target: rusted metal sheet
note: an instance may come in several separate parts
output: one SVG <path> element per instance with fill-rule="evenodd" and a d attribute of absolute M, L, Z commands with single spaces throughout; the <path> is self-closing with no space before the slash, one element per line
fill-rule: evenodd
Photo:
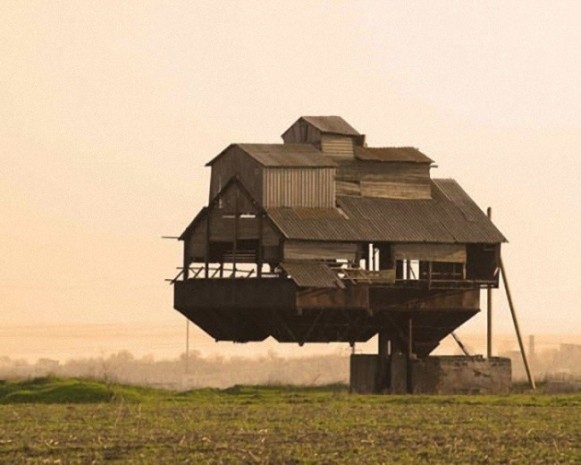
<path fill-rule="evenodd" d="M 323 263 L 317 262 L 295 261 L 297 262 L 284 262 L 279 265 L 299 287 L 330 288 L 342 288 L 344 286 L 333 271 Z"/>
<path fill-rule="evenodd" d="M 361 160 L 387 162 L 395 162 L 418 163 L 429 164 L 434 162 L 431 159 L 417 149 L 412 147 L 359 147 L 354 148 L 355 157 Z"/>

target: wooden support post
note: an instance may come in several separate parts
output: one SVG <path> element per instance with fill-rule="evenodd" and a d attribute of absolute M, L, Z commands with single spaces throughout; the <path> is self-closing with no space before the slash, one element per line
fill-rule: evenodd
<path fill-rule="evenodd" d="M 185 363 L 185 373 L 188 374 L 189 372 L 189 338 L 190 340 L 189 334 L 190 322 L 186 317 L 186 342 Z"/>
<path fill-rule="evenodd" d="M 233 266 L 233 272 L 232 277 L 236 278 L 237 253 L 238 245 L 238 239 L 239 217 L 239 186 L 237 185 L 235 200 L 234 225 L 234 235 L 232 256 Z"/>
<path fill-rule="evenodd" d="M 487 358 L 491 359 L 492 355 L 492 287 L 488 284 L 487 291 Z M 492 211 L 491 207 L 488 207 L 487 212 L 488 219 L 491 220 L 492 215 Z"/>
<path fill-rule="evenodd" d="M 505 270 L 501 256 L 499 261 L 500 265 L 500 268 L 509 305 L 521 353 L 530 386 L 534 390 L 536 389 L 536 385 L 529 366 L 524 347 L 514 306 Z"/>
<path fill-rule="evenodd" d="M 408 341 L 407 354 L 409 358 L 411 358 L 413 354 L 413 321 L 411 317 L 408 320 Z"/>
<path fill-rule="evenodd" d="M 257 259 L 257 277 L 260 278 L 262 277 L 263 255 L 263 229 L 264 215 L 261 211 L 258 216 L 258 226 L 259 232 L 258 230 L 259 236 L 258 242 Z"/>
<path fill-rule="evenodd" d="M 387 358 L 388 354 L 388 340 L 389 340 L 386 332 L 381 330 L 378 334 L 378 356 L 381 358 Z"/>
<path fill-rule="evenodd" d="M 205 247 L 205 262 L 204 266 L 205 274 L 205 278 L 209 278 L 209 267 L 210 245 L 210 241 L 211 235 L 210 226 L 212 213 L 209 209 L 206 221 L 206 230 Z"/>
<path fill-rule="evenodd" d="M 408 321 L 408 337 L 407 358 L 406 381 L 406 389 L 409 394 L 413 393 L 413 386 L 412 369 L 413 365 L 412 361 L 413 353 L 413 321 L 411 315 Z"/>
<path fill-rule="evenodd" d="M 183 260 L 183 280 L 186 281 L 189 277 L 189 267 L 190 261 L 189 254 L 188 249 L 189 251 L 189 238 L 185 238 L 187 239 L 184 241 Z"/>
<path fill-rule="evenodd" d="M 384 331 L 380 330 L 378 334 L 378 346 L 377 367 L 375 383 L 375 391 L 380 394 L 390 388 L 390 373 L 388 351 L 388 334 Z"/>

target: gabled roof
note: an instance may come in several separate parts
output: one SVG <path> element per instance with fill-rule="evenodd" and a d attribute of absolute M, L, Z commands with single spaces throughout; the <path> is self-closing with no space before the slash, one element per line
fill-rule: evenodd
<path fill-rule="evenodd" d="M 369 161 L 394 162 L 423 163 L 433 163 L 433 160 L 428 157 L 416 148 L 412 147 L 363 147 L 355 146 L 354 151 L 355 157 L 360 160 Z"/>
<path fill-rule="evenodd" d="M 332 241 L 413 242 L 448 243 L 498 243 L 507 241 L 504 237 L 487 217 L 453 179 L 432 180 L 432 199 L 416 200 L 404 200 L 342 196 L 337 197 L 338 209 L 270 208 L 266 210 L 269 218 L 287 238 L 301 240 Z"/>
<path fill-rule="evenodd" d="M 336 165 L 333 161 L 325 156 L 316 148 L 310 144 L 232 144 L 205 165 L 210 167 L 220 158 L 226 154 L 231 148 L 238 147 L 262 165 L 268 167 L 335 167 Z"/>
<path fill-rule="evenodd" d="M 362 135 L 340 116 L 303 116 L 298 120 L 302 119 L 317 128 L 321 133 L 354 136 Z"/>

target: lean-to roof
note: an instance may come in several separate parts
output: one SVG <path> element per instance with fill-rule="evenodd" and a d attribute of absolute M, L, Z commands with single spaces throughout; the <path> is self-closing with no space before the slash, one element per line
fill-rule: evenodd
<path fill-rule="evenodd" d="M 304 120 L 321 131 L 321 133 L 335 134 L 340 135 L 357 136 L 362 135 L 340 116 L 303 116 L 299 118 Z"/>
<path fill-rule="evenodd" d="M 271 208 L 267 210 L 268 216 L 286 238 L 299 240 L 336 241 L 414 242 L 447 243 L 498 243 L 507 241 L 502 234 L 454 180 L 448 179 L 439 179 L 432 182 L 432 199 L 407 200 L 342 196 L 337 197 L 338 209 Z"/>
<path fill-rule="evenodd" d="M 338 279 L 336 274 L 325 264 L 318 262 L 297 261 L 295 262 L 284 262 L 280 264 L 281 268 L 285 271 L 298 286 L 303 287 L 332 288 L 345 288 L 342 282 Z"/>

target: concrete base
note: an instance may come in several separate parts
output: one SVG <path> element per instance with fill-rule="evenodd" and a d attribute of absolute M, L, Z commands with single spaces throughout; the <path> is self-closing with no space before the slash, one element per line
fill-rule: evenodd
<path fill-rule="evenodd" d="M 403 354 L 394 354 L 384 359 L 376 355 L 364 354 L 355 354 L 351 356 L 350 373 L 350 388 L 353 393 L 388 393 L 401 394 L 405 393 L 426 394 L 505 394 L 510 392 L 511 382 L 511 359 L 497 357 L 486 359 L 480 356 L 449 356 L 427 357 L 423 359 L 409 359 Z"/>

